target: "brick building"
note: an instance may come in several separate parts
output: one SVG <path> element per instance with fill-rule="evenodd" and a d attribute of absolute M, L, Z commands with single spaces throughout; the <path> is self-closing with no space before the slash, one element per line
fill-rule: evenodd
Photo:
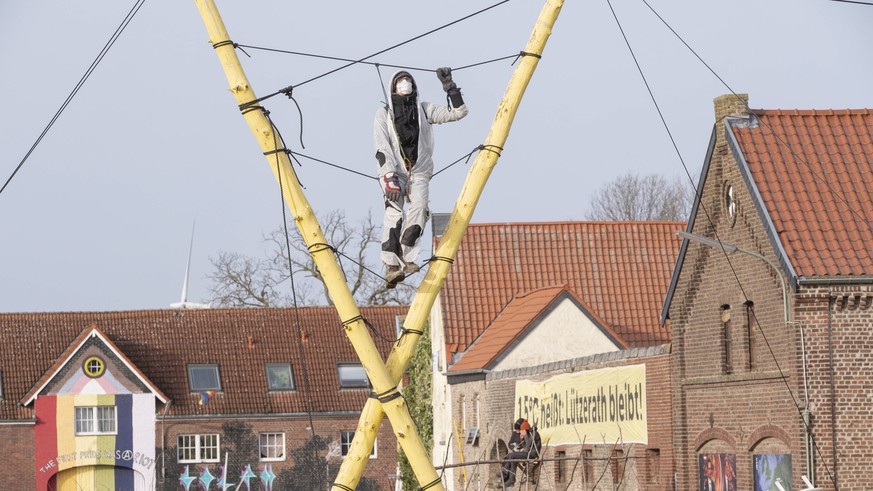
<path fill-rule="evenodd" d="M 4 450 L 4 463 L 0 468 L 0 488 L 15 482 L 15 489 L 89 490 L 212 489 L 231 483 L 253 489 L 284 489 L 292 483 L 299 489 L 328 489 L 357 427 L 359 414 L 370 391 L 364 370 L 345 334 L 335 309 L 324 306 L 296 309 L 209 309 L 205 310 L 0 314 L 0 437 Z M 359 489 L 393 489 L 396 479 L 396 440 L 389 425 L 382 426 Z M 378 333 L 373 339 L 384 357 L 395 337 L 397 320 L 407 309 L 399 307 L 368 307 L 360 310 Z"/>
<path fill-rule="evenodd" d="M 590 489 L 598 479 L 602 489 L 672 489 L 672 444 L 670 426 L 669 328 L 660 326 L 659 317 L 681 241 L 674 233 L 686 226 L 679 222 L 565 222 L 470 225 L 432 315 L 434 360 L 434 460 L 438 465 L 497 460 L 504 454 L 512 423 L 520 415 L 536 423 L 546 445 L 545 458 L 569 458 L 542 462 L 539 489 Z M 591 426 L 565 424 L 572 416 L 565 401 L 549 403 L 562 408 L 560 417 L 545 412 L 546 397 L 538 408 L 519 408 L 523 386 L 535 392 L 562 383 L 574 394 L 597 389 L 597 379 L 635 372 L 646 392 L 642 436 L 616 435 L 604 443 L 604 432 L 591 431 Z M 446 469 L 446 489 L 501 489 L 497 463 Z M 435 237 L 439 237 L 441 216 L 434 219 Z M 583 455 L 585 465 L 568 460 Z M 615 431 L 619 425 L 610 423 L 605 431 Z"/>
<path fill-rule="evenodd" d="M 715 99 L 715 124 L 695 203 L 662 315 L 672 326 L 674 398 L 673 414 L 675 463 L 679 489 L 706 489 L 709 481 L 735 483 L 733 489 L 772 489 L 777 478 L 787 490 L 805 488 L 800 476 L 808 476 L 819 488 L 849 491 L 870 489 L 865 465 L 873 447 L 873 376 L 873 257 L 870 252 L 873 230 L 867 217 L 873 203 L 873 113 L 869 110 L 748 110 L 746 95 L 729 95 Z"/>

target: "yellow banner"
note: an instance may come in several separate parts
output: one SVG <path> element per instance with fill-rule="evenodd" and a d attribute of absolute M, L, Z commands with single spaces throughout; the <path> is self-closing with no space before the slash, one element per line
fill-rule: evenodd
<path fill-rule="evenodd" d="M 557 376 L 542 382 L 517 380 L 515 390 L 515 418 L 525 418 L 537 427 L 544 445 L 578 444 L 583 442 L 587 444 L 647 443 L 647 421 L 645 375 L 645 364 L 631 366 L 591 370 Z"/>

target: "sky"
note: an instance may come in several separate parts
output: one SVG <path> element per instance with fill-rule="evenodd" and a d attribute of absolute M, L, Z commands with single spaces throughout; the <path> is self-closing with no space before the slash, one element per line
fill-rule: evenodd
<path fill-rule="evenodd" d="M 179 300 L 195 221 L 188 301 L 208 301 L 212 258 L 225 251 L 266 258 L 265 234 L 282 226 L 282 206 L 276 181 L 238 109 L 194 1 L 148 0 L 0 196 L 0 312 L 88 311 L 162 309 Z M 686 168 L 697 180 L 714 123 L 713 98 L 731 92 L 748 93 L 752 109 L 835 109 L 872 107 L 870 83 L 873 78 L 873 7 L 827 0 L 647 1 L 650 5 L 730 88 L 729 90 L 640 0 L 615 0 L 611 2 L 679 150 L 675 150 L 606 1 L 567 1 L 525 94 L 504 149 L 473 216 L 473 223 L 583 220 L 594 191 L 622 174 L 656 174 L 688 180 Z M 0 2 L 0 68 L 6 96 L 0 114 L 0 184 L 8 179 L 135 2 L 110 0 L 61 1 Z M 300 116 L 293 102 L 280 95 L 264 103 L 292 150 L 373 176 L 376 171 L 372 138 L 373 116 L 385 101 L 376 67 L 362 63 L 303 84 L 346 63 L 246 48 L 249 56 L 237 51 L 254 92 L 261 97 L 291 84 L 302 113 L 303 148 L 300 142 Z M 497 3 L 491 0 L 289 2 L 272 0 L 216 1 L 232 40 L 244 45 L 352 59 L 363 58 Z M 524 48 L 543 3 L 538 0 L 514 0 L 373 58 L 377 63 L 425 68 L 460 67 L 516 54 Z M 435 167 L 441 169 L 483 143 L 514 67 L 506 60 L 454 71 L 471 114 L 463 120 L 435 128 Z M 341 209 L 354 224 L 370 215 L 380 224 L 382 200 L 376 181 L 303 158 L 297 172 L 316 214 Z M 473 160 L 450 167 L 431 182 L 431 212 L 450 213 Z M 433 72 L 413 71 L 422 99 L 440 103 L 446 99 Z M 388 79 L 394 68 L 381 67 L 382 78 Z"/>

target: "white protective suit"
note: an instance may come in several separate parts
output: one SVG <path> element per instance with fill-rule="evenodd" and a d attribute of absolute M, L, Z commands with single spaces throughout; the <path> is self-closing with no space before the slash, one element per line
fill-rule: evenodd
<path fill-rule="evenodd" d="M 395 81 L 402 75 L 412 77 L 406 72 L 401 71 L 394 74 L 391 79 L 388 106 L 377 110 L 374 123 L 374 141 L 378 166 L 379 182 L 385 195 L 385 176 L 397 175 L 401 190 L 401 201 L 391 201 L 386 196 L 383 227 L 381 259 L 386 265 L 403 267 L 405 263 L 414 263 L 420 251 L 419 242 L 429 215 L 428 205 L 429 193 L 429 183 L 434 171 L 433 153 L 434 147 L 432 125 L 460 120 L 468 114 L 468 110 L 461 97 L 458 89 L 449 93 L 453 106 L 457 103 L 460 107 L 448 107 L 418 100 L 418 91 L 414 81 L 412 97 L 417 105 L 418 134 L 417 139 L 417 158 L 408 169 L 394 120 L 395 114 L 394 99 L 401 97 L 396 94 Z M 408 199 L 409 205 L 404 218 L 404 204 Z"/>

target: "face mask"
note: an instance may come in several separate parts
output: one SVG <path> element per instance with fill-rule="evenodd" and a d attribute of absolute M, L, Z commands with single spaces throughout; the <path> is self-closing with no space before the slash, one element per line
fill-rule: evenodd
<path fill-rule="evenodd" d="M 411 94 L 413 89 L 412 83 L 407 79 L 402 79 L 396 83 L 396 90 L 397 94 L 402 96 L 406 96 Z"/>

